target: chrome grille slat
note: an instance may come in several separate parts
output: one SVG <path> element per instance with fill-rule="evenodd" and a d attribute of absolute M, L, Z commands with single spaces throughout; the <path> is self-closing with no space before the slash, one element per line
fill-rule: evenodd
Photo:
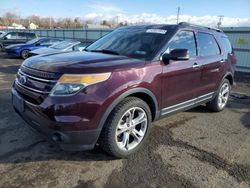
<path fill-rule="evenodd" d="M 29 75 L 25 73 L 20 69 L 18 71 L 19 75 L 20 74 L 28 77 L 35 80 L 44 82 L 55 83 L 58 81 L 56 80 L 50 80 L 39 78 Z"/>
<path fill-rule="evenodd" d="M 44 94 L 48 94 L 51 92 L 42 91 L 35 89 L 32 88 L 24 85 L 19 82 L 17 78 L 16 78 L 15 82 L 17 82 L 15 83 L 21 87 L 26 88 L 24 89 L 30 90 L 37 93 Z"/>
<path fill-rule="evenodd" d="M 46 72 L 33 69 L 27 67 L 22 65 L 20 68 L 20 70 L 24 73 L 28 74 L 28 75 L 37 77 L 45 79 L 50 79 L 55 80 L 60 79 L 58 78 L 62 75 L 58 73 L 56 73 Z"/>

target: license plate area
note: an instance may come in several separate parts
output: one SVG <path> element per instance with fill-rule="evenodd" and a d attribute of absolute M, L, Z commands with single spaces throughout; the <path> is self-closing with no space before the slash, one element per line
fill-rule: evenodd
<path fill-rule="evenodd" d="M 12 101 L 13 105 L 16 109 L 17 110 L 20 112 L 23 112 L 24 110 L 24 102 L 22 98 L 17 94 L 13 94 L 12 97 Z"/>

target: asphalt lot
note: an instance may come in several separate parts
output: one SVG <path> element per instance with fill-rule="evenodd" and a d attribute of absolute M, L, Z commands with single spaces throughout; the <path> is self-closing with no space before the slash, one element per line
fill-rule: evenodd
<path fill-rule="evenodd" d="M 15 78 L 15 74 L 22 61 L 19 59 L 9 58 L 0 52 L 0 187 L 68 187 L 186 187 L 215 187 L 222 188 L 235 187 L 239 188 L 250 187 L 250 96 L 250 75 L 236 74 L 237 85 L 234 89 L 227 108 L 221 113 L 212 113 L 202 106 L 196 108 L 153 123 L 149 139 L 144 148 L 129 159 L 123 160 L 117 160 L 107 155 L 98 146 L 92 151 L 67 153 L 50 144 L 39 135 L 30 130 L 19 116 L 12 110 L 10 88 Z"/>

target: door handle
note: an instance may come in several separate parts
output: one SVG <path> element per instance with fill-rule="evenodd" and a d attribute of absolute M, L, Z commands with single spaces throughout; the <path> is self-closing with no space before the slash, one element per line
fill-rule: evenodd
<path fill-rule="evenodd" d="M 202 66 L 200 65 L 199 64 L 195 62 L 192 67 L 195 68 L 200 68 Z"/>

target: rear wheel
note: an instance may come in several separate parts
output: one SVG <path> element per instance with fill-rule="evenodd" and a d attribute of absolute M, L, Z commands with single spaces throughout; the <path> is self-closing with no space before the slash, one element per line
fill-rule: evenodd
<path fill-rule="evenodd" d="M 138 98 L 134 97 L 127 97 L 122 102 L 117 105 L 110 115 L 106 122 L 104 126 L 98 142 L 103 149 L 110 154 L 116 157 L 121 158 L 125 158 L 132 154 L 141 148 L 149 132 L 149 128 L 151 121 L 151 114 L 150 109 L 146 102 Z"/>
<path fill-rule="evenodd" d="M 21 56 L 23 59 L 27 59 L 29 56 L 29 50 L 22 50 L 21 52 Z"/>
<path fill-rule="evenodd" d="M 228 102 L 229 97 L 231 89 L 231 87 L 230 82 L 226 79 L 225 79 L 220 86 L 220 87 L 216 96 L 211 102 L 207 103 L 207 107 L 213 111 L 218 112 L 223 110 L 226 106 Z"/>

